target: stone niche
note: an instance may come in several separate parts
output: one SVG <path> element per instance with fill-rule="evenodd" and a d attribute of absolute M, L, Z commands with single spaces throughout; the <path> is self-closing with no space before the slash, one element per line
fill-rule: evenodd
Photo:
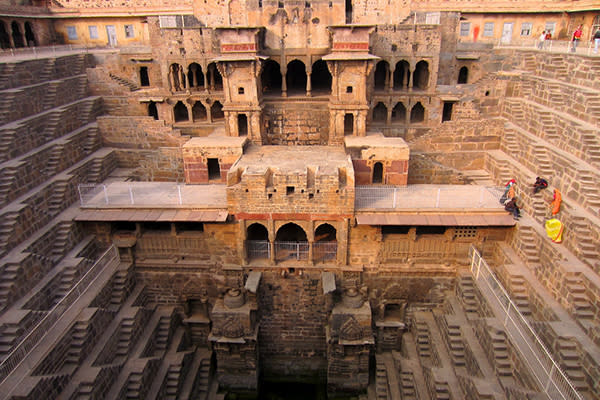
<path fill-rule="evenodd" d="M 327 391 L 331 398 L 346 393 L 355 393 L 365 391 L 369 382 L 369 355 L 374 343 L 374 338 L 371 325 L 372 321 L 371 307 L 358 290 L 350 287 L 342 296 L 342 301 L 334 306 L 330 315 L 329 324 L 326 328 L 328 369 L 327 374 Z"/>
<path fill-rule="evenodd" d="M 209 339 L 217 361 L 217 378 L 220 388 L 240 393 L 256 393 L 258 389 L 258 377 L 259 371 L 257 338 L 259 325 L 256 318 L 257 305 L 255 296 L 249 295 L 246 291 L 239 289 L 229 289 L 222 299 L 216 301 L 211 313 L 212 328 Z"/>
<path fill-rule="evenodd" d="M 212 136 L 200 138 L 192 138 L 182 146 L 182 151 L 186 183 L 191 184 L 225 183 L 227 178 L 227 174 L 230 168 L 240 157 L 243 153 L 243 149 L 248 139 L 241 137 L 233 137 Z"/>
<path fill-rule="evenodd" d="M 379 133 L 363 137 L 346 137 L 345 142 L 346 150 L 351 156 L 355 174 L 355 181 L 357 185 L 378 184 L 396 185 L 403 186 L 407 185 L 408 175 L 408 166 L 410 154 L 409 148 L 405 141 L 401 138 L 388 138 Z"/>

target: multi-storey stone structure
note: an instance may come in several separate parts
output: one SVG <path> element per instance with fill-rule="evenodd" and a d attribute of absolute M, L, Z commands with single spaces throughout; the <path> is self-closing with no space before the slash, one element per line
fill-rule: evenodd
<path fill-rule="evenodd" d="M 371 399 L 598 398 L 600 347 L 600 226 L 599 57 L 590 54 L 553 52 L 548 49 L 493 47 L 490 37 L 507 40 L 509 33 L 485 25 L 526 21 L 531 11 L 540 11 L 528 28 L 539 32 L 561 11 L 558 30 L 583 22 L 590 33 L 600 12 L 592 2 L 557 1 L 551 8 L 532 3 L 499 2 L 484 16 L 476 8 L 486 2 L 314 1 L 176 1 L 89 2 L 57 0 L 47 4 L 12 4 L 1 9 L 0 43 L 5 50 L 0 67 L 0 216 L 0 392 L 4 398 L 356 398 Z M 553 188 L 563 192 L 564 241 L 554 244 L 542 229 Z M 497 202 L 505 182 L 515 177 L 524 215 L 518 222 Z M 20 48 L 61 42 L 110 46 L 82 52 L 63 47 L 36 48 L 19 56 Z M 549 179 L 550 189 L 534 195 L 528 187 L 537 175 Z"/>

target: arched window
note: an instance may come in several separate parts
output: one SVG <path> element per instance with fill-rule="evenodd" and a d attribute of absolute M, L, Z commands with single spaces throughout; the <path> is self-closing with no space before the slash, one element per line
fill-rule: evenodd
<path fill-rule="evenodd" d="M 318 60 L 312 65 L 311 80 L 311 87 L 313 92 L 327 94 L 331 93 L 332 77 L 327 66 L 326 62 L 322 60 Z"/>
<path fill-rule="evenodd" d="M 248 259 L 270 259 L 270 246 L 267 229 L 261 224 L 257 223 L 252 223 L 247 229 L 247 234 L 246 247 Z"/>
<path fill-rule="evenodd" d="M 195 87 L 204 87 L 204 75 L 202 71 L 202 67 L 196 63 L 191 63 L 188 68 L 188 80 L 190 88 Z"/>
<path fill-rule="evenodd" d="M 186 85 L 185 79 L 185 75 L 181 66 L 181 65 L 174 63 L 170 65 L 169 71 L 169 75 L 171 86 L 172 91 L 180 91 L 185 89 Z"/>
<path fill-rule="evenodd" d="M 248 132 L 248 123 L 246 114 L 238 114 L 237 118 L 238 126 L 238 136 L 247 136 Z"/>
<path fill-rule="evenodd" d="M 397 90 L 399 89 L 403 89 L 407 88 L 410 80 L 410 66 L 408 62 L 404 60 L 397 62 L 394 72 L 394 83 L 393 87 Z"/>
<path fill-rule="evenodd" d="M 261 82 L 263 94 L 274 94 L 279 95 L 281 94 L 282 78 L 280 66 L 276 61 L 269 59 L 264 63 L 261 73 Z"/>
<path fill-rule="evenodd" d="M 372 183 L 376 183 L 378 184 L 383 183 L 383 166 L 381 162 L 378 162 L 374 163 L 373 168 Z"/>
<path fill-rule="evenodd" d="M 389 70 L 389 65 L 387 61 L 379 61 L 376 66 L 374 77 L 374 84 L 375 90 L 386 90 L 386 83 L 388 82 Z"/>
<path fill-rule="evenodd" d="M 20 28 L 19 24 L 15 21 L 14 20 L 11 24 L 12 34 L 14 46 L 18 48 L 23 47 L 24 47 L 23 37 Z"/>
<path fill-rule="evenodd" d="M 196 101 L 193 106 L 192 109 L 192 113 L 193 121 L 206 121 L 207 119 L 207 112 L 205 107 L 200 101 Z"/>
<path fill-rule="evenodd" d="M 213 121 L 217 120 L 221 120 L 224 119 L 224 113 L 222 109 L 223 108 L 222 104 L 218 101 L 215 101 L 211 106 L 211 117 Z"/>
<path fill-rule="evenodd" d="M 10 42 L 10 37 L 6 29 L 6 27 L 4 21 L 0 21 L 0 47 L 3 49 L 7 49 L 11 47 Z"/>
<path fill-rule="evenodd" d="M 182 122 L 189 121 L 188 109 L 187 108 L 181 101 L 178 101 L 174 107 L 173 111 L 174 113 L 174 118 L 175 122 Z"/>
<path fill-rule="evenodd" d="M 404 123 L 406 120 L 406 109 L 403 103 L 402 102 L 398 102 L 393 108 L 391 118 L 392 122 Z"/>
<path fill-rule="evenodd" d="M 387 120 L 387 107 L 381 102 L 380 102 L 374 107 L 373 112 L 373 122 L 386 122 Z"/>
<path fill-rule="evenodd" d="M 348 113 L 344 115 L 344 135 L 352 135 L 354 132 L 354 115 L 350 113 Z"/>
<path fill-rule="evenodd" d="M 286 78 L 286 82 L 288 94 L 306 94 L 306 89 L 307 77 L 305 65 L 302 61 L 298 60 L 293 60 L 288 64 L 287 69 Z"/>
<path fill-rule="evenodd" d="M 424 116 L 425 112 L 424 108 L 420 102 L 417 102 L 413 107 L 411 111 L 410 120 L 411 123 L 423 122 L 424 120 Z"/>
<path fill-rule="evenodd" d="M 25 31 L 25 37 L 27 45 L 27 46 L 32 47 L 37 46 L 37 44 L 33 30 L 30 22 L 28 21 L 24 23 Z"/>
<path fill-rule="evenodd" d="M 428 63 L 425 61 L 419 61 L 416 66 L 414 73 L 414 78 L 413 87 L 415 87 L 423 90 L 428 88 L 429 80 L 429 74 Z"/>
<path fill-rule="evenodd" d="M 308 250 L 309 246 L 307 240 L 307 236 L 305 232 L 301 227 L 294 223 L 288 223 L 279 228 L 276 235 L 275 250 L 275 256 L 277 261 L 294 260 L 306 260 L 308 257 Z"/>
<path fill-rule="evenodd" d="M 154 101 L 150 101 L 148 104 L 148 116 L 152 116 L 155 120 L 158 120 L 159 119 L 158 114 L 158 112 L 156 104 Z"/>
<path fill-rule="evenodd" d="M 218 70 L 218 69 L 215 62 L 209 64 L 207 68 L 208 72 L 208 76 L 209 84 L 211 90 L 222 90 L 223 88 L 223 83 L 222 76 Z"/>
<path fill-rule="evenodd" d="M 315 234 L 313 248 L 313 257 L 315 261 L 335 260 L 337 257 L 337 234 L 336 229 L 331 225 L 326 223 L 321 225 L 315 230 Z"/>
<path fill-rule="evenodd" d="M 460 68 L 458 78 L 457 84 L 466 84 L 468 81 L 468 68 L 465 66 L 464 66 Z"/>

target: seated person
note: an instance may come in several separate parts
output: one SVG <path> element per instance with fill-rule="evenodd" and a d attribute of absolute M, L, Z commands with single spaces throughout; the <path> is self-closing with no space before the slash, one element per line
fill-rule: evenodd
<path fill-rule="evenodd" d="M 520 210 L 517 204 L 517 198 L 516 196 L 511 199 L 507 200 L 505 204 L 505 210 L 512 213 L 514 218 L 514 219 L 518 219 L 521 215 L 520 214 Z"/>
<path fill-rule="evenodd" d="M 533 185 L 533 194 L 535 194 L 541 190 L 546 188 L 548 187 L 548 183 L 545 179 L 538 177 L 536 177 L 536 180 L 534 184 Z"/>

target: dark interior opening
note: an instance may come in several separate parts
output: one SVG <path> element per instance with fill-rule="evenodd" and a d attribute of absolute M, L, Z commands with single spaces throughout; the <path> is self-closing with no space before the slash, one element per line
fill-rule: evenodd
<path fill-rule="evenodd" d="M 445 233 L 446 231 L 446 227 L 444 226 L 417 226 L 416 229 L 416 234 L 418 235 L 431 234 L 441 235 Z"/>
<path fill-rule="evenodd" d="M 423 122 L 424 120 L 424 116 L 425 112 L 424 108 L 420 102 L 418 102 L 418 103 L 414 105 L 411 111 L 410 122 L 412 123 Z"/>
<path fill-rule="evenodd" d="M 453 102 L 449 102 L 447 101 L 443 103 L 443 107 L 442 122 L 449 121 L 453 120 L 452 119 Z"/>
<path fill-rule="evenodd" d="M 17 48 L 24 47 L 24 43 L 22 33 L 21 35 L 19 24 L 15 21 L 14 20 L 11 24 L 12 34 L 14 46 Z"/>
<path fill-rule="evenodd" d="M 262 68 L 261 77 L 262 90 L 264 94 L 274 94 L 281 95 L 282 78 L 280 65 L 276 61 L 272 60 L 267 60 Z"/>
<path fill-rule="evenodd" d="M 246 114 L 238 114 L 238 135 L 241 136 L 247 136 L 248 132 L 248 123 Z"/>
<path fill-rule="evenodd" d="M 193 120 L 196 121 L 203 121 L 207 120 L 207 112 L 205 107 L 200 101 L 196 101 L 198 102 L 195 102 L 192 108 L 192 112 Z"/>
<path fill-rule="evenodd" d="M 405 123 L 406 119 L 406 109 L 403 103 L 399 102 L 393 107 L 391 118 L 392 122 L 394 122 Z"/>
<path fill-rule="evenodd" d="M 397 63 L 394 72 L 394 80 L 393 85 L 394 89 L 402 89 L 408 87 L 408 83 L 410 79 L 410 74 L 409 63 L 404 60 Z"/>
<path fill-rule="evenodd" d="M 381 102 L 380 102 L 374 107 L 373 112 L 373 122 L 386 122 L 387 118 L 387 107 Z"/>
<path fill-rule="evenodd" d="M 211 117 L 213 121 L 217 120 L 221 120 L 224 119 L 224 113 L 222 109 L 223 107 L 221 103 L 218 101 L 216 101 L 212 104 L 211 109 Z"/>
<path fill-rule="evenodd" d="M 156 104 L 154 101 L 150 101 L 148 104 L 148 115 L 151 116 L 156 120 L 158 120 L 159 119 L 158 114 L 158 112 Z"/>
<path fill-rule="evenodd" d="M 180 101 L 178 101 L 174 107 L 174 118 L 175 122 L 182 122 L 189 121 L 189 117 L 187 107 Z"/>
<path fill-rule="evenodd" d="M 29 47 L 37 46 L 37 44 L 33 30 L 30 22 L 26 21 L 24 25 L 25 27 L 25 36 L 26 42 Z"/>
<path fill-rule="evenodd" d="M 306 90 L 307 77 L 305 65 L 302 61 L 297 60 L 293 60 L 288 64 L 286 76 L 286 81 L 288 94 L 305 94 Z"/>
<path fill-rule="evenodd" d="M 10 42 L 10 38 L 5 25 L 3 21 L 0 21 L 0 47 L 3 49 L 7 49 L 11 47 Z"/>
<path fill-rule="evenodd" d="M 420 89 L 425 89 L 428 87 L 429 79 L 429 74 L 428 63 L 425 61 L 419 61 L 416 65 L 414 73 L 414 78 L 413 87 Z"/>
<path fill-rule="evenodd" d="M 354 118 L 353 114 L 349 113 L 346 113 L 344 117 L 344 135 L 351 135 L 353 134 L 354 126 Z"/>
<path fill-rule="evenodd" d="M 140 73 L 140 85 L 143 86 L 148 86 L 150 85 L 148 73 L 148 67 L 144 66 L 141 66 L 139 71 Z"/>
<path fill-rule="evenodd" d="M 314 63 L 312 67 L 311 80 L 311 87 L 313 92 L 328 94 L 331 92 L 332 77 L 327 66 L 326 62 L 322 60 L 319 60 Z"/>
<path fill-rule="evenodd" d="M 209 180 L 220 180 L 221 178 L 220 167 L 219 162 L 217 158 L 208 158 L 207 161 L 207 166 L 208 170 Z"/>
<path fill-rule="evenodd" d="M 375 90 L 385 90 L 386 79 L 388 75 L 389 71 L 389 64 L 385 61 L 381 61 L 377 63 L 374 76 L 374 82 Z"/>
<path fill-rule="evenodd" d="M 464 66 L 460 68 L 458 78 L 458 84 L 466 84 L 468 81 L 468 68 L 465 66 Z"/>
<path fill-rule="evenodd" d="M 381 162 L 376 162 L 373 166 L 373 170 L 372 183 L 382 183 L 383 181 L 383 166 Z"/>

